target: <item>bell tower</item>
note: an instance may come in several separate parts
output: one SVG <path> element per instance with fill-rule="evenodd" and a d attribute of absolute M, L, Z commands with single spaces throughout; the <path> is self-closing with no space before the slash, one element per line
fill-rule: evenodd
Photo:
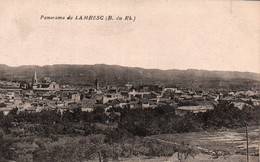
<path fill-rule="evenodd" d="M 32 79 L 32 87 L 33 89 L 37 88 L 38 81 L 37 77 L 37 73 L 35 69 L 35 71 Z"/>
<path fill-rule="evenodd" d="M 95 81 L 95 86 L 96 90 L 99 90 L 99 83 L 97 78 Z"/>

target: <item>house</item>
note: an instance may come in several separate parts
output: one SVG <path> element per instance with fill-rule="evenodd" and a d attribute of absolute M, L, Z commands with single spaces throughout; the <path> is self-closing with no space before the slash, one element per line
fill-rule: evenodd
<path fill-rule="evenodd" d="M 47 107 L 43 106 L 37 106 L 35 110 L 35 112 L 41 112 L 43 110 L 47 110 Z"/>
<path fill-rule="evenodd" d="M 143 96 L 149 95 L 152 93 L 150 92 L 138 92 L 134 90 L 128 93 L 129 98 L 133 97 L 137 97 L 141 99 L 145 97 Z"/>
<path fill-rule="evenodd" d="M 188 113 L 192 113 L 196 114 L 200 112 L 205 112 L 209 110 L 213 110 L 214 108 L 214 106 L 212 105 L 200 105 L 196 106 L 183 106 L 179 107 L 175 110 L 175 114 L 181 116 L 183 116 L 187 114 Z"/>
<path fill-rule="evenodd" d="M 81 98 L 81 95 L 78 93 L 74 94 L 73 95 L 72 93 L 71 98 L 72 101 L 77 103 L 80 102 Z"/>
<path fill-rule="evenodd" d="M 9 107 L 2 107 L 4 108 L 0 108 L 0 112 L 3 112 L 4 115 L 8 115 L 9 113 L 13 108 Z"/>
<path fill-rule="evenodd" d="M 204 100 L 203 96 L 198 95 L 194 95 L 192 96 L 193 100 L 200 101 L 204 101 Z"/>
<path fill-rule="evenodd" d="M 141 103 L 141 107 L 144 108 L 149 108 L 150 106 L 150 104 L 148 102 L 144 101 Z"/>
<path fill-rule="evenodd" d="M 242 102 L 231 102 L 235 105 L 233 106 L 241 110 L 246 107 L 251 107 L 252 109 L 252 106 L 246 103 Z"/>
<path fill-rule="evenodd" d="M 180 96 L 180 99 L 185 100 L 192 100 L 192 96 L 188 95 L 184 95 L 184 94 Z"/>
<path fill-rule="evenodd" d="M 104 95 L 102 99 L 102 103 L 104 104 L 108 102 L 109 101 L 117 99 L 121 99 L 124 97 L 119 93 L 109 93 L 111 94 Z"/>
<path fill-rule="evenodd" d="M 255 99 L 251 99 L 251 101 L 252 101 L 254 106 L 256 106 L 260 105 L 260 100 Z"/>
<path fill-rule="evenodd" d="M 82 107 L 81 110 L 83 112 L 92 112 L 94 109 L 95 108 L 89 107 Z"/>
<path fill-rule="evenodd" d="M 33 113 L 36 112 L 36 108 L 32 107 L 30 107 L 25 110 L 26 111 L 29 113 Z"/>
<path fill-rule="evenodd" d="M 84 112 L 92 112 L 94 109 L 95 104 L 95 100 L 88 99 L 88 100 L 81 104 L 81 111 Z"/>

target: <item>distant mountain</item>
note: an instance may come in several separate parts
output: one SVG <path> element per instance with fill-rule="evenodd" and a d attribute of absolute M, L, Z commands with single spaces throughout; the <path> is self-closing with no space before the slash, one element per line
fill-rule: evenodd
<path fill-rule="evenodd" d="M 98 79 L 101 84 L 117 84 L 122 85 L 128 82 L 135 84 L 162 84 L 180 87 L 189 87 L 197 89 L 212 88 L 224 88 L 232 89 L 240 87 L 243 88 L 247 88 L 259 86 L 260 78 L 260 74 L 256 73 L 244 72 L 220 71 L 194 70 L 196 69 L 180 70 L 175 69 L 169 70 L 149 69 L 128 67 L 113 65 L 98 64 L 92 65 L 70 65 L 62 64 L 49 66 L 27 66 L 11 67 L 6 65 L 0 64 L 0 79 L 14 80 L 25 81 L 30 82 L 35 69 L 37 72 L 39 80 L 40 79 L 46 76 L 51 77 L 52 80 L 59 83 L 70 84 L 80 84 L 93 85 L 95 80 Z"/>

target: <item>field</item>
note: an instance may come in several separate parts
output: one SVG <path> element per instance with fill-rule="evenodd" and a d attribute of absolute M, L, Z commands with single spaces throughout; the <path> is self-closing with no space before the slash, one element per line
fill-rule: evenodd
<path fill-rule="evenodd" d="M 163 143 L 170 143 L 174 145 L 181 145 L 183 140 L 186 144 L 191 146 L 197 149 L 198 153 L 193 159 L 190 155 L 187 159 L 182 160 L 182 162 L 210 161 L 217 162 L 242 162 L 246 161 L 246 137 L 245 128 L 240 128 L 238 129 L 228 130 L 208 132 L 197 132 L 189 133 L 171 134 L 157 135 L 146 137 L 150 139 L 157 140 Z M 259 134 L 259 130 L 256 126 L 248 128 L 249 144 L 249 162 L 257 162 L 258 160 Z M 132 161 L 145 162 L 168 161 L 179 161 L 177 152 L 170 157 L 155 157 L 153 158 L 143 157 L 127 159 L 122 159 L 120 160 L 125 161 L 129 162 Z"/>
<path fill-rule="evenodd" d="M 221 157 L 217 158 L 217 159 L 209 155 L 205 154 L 199 154 L 193 159 L 194 158 L 190 158 L 180 161 L 183 162 L 246 162 L 246 157 L 242 155 L 232 155 L 225 157 Z M 176 154 L 175 154 L 171 157 L 167 157 L 149 158 L 145 157 L 126 159 L 121 159 L 121 161 L 128 162 L 179 162 L 178 158 Z M 258 162 L 258 157 L 256 156 L 250 156 L 249 159 L 250 162 Z"/>
<path fill-rule="evenodd" d="M 195 146 L 201 151 L 205 150 L 205 152 L 209 151 L 209 153 L 212 151 L 222 151 L 223 153 L 230 154 L 246 154 L 246 133 L 245 128 L 240 128 L 238 129 L 221 131 L 211 132 L 197 132 L 187 133 L 175 134 L 157 135 L 149 137 L 151 138 L 155 138 L 162 141 L 166 141 L 173 142 L 178 144 L 183 141 L 193 146 Z M 248 129 L 249 145 L 249 155 L 253 155 L 257 154 L 258 150 L 259 129 L 256 127 L 249 127 Z"/>

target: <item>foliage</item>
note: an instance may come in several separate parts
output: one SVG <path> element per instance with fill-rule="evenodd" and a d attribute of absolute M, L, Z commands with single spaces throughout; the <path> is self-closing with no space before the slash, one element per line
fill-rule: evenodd
<path fill-rule="evenodd" d="M 181 147 L 174 146 L 174 145 L 153 140 L 145 137 L 157 134 L 192 132 L 210 129 L 216 129 L 224 127 L 231 128 L 242 127 L 248 125 L 255 125 L 259 120 L 258 114 L 260 107 L 245 107 L 241 110 L 228 103 L 224 103 L 216 106 L 214 110 L 197 114 L 188 114 L 185 116 L 175 116 L 175 109 L 170 106 L 161 106 L 154 109 L 113 109 L 108 116 L 102 107 L 98 107 L 92 112 L 82 112 L 77 109 L 73 112 L 67 111 L 62 115 L 55 110 L 36 113 L 21 112 L 17 115 L 17 110 L 14 110 L 7 115 L 0 114 L 0 153 L 1 161 L 7 160 L 24 161 L 81 161 L 91 159 L 98 159 L 103 162 L 109 159 L 116 159 L 120 157 L 127 157 L 143 155 L 148 156 L 170 156 L 178 151 L 180 159 L 184 159 L 187 155 L 196 156 L 196 151 L 186 144 Z"/>

